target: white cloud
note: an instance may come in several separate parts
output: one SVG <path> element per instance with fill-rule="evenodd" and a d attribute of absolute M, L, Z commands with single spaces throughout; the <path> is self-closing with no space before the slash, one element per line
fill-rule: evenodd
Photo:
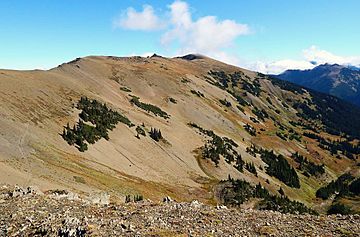
<path fill-rule="evenodd" d="M 178 54 L 193 53 L 193 52 L 203 54 L 220 60 L 224 60 L 229 63 L 233 63 L 239 60 L 235 57 L 237 56 L 227 54 L 224 50 L 233 44 L 235 39 L 239 36 L 248 34 L 251 32 L 247 24 L 240 24 L 232 20 L 219 20 L 214 16 L 205 16 L 193 21 L 190 13 L 188 4 L 185 2 L 177 0 L 169 6 L 171 19 L 171 28 L 162 35 L 161 42 L 163 45 L 167 45 L 171 43 L 178 43 Z"/>
<path fill-rule="evenodd" d="M 128 8 L 122 15 L 122 16 L 117 19 L 114 20 L 113 24 L 115 28 L 122 28 L 132 30 L 146 30 L 144 31 L 158 30 L 164 27 L 165 25 L 155 13 L 153 7 L 149 5 L 144 5 L 143 7 L 143 11 L 139 12 L 138 12 L 133 8 Z"/>
<path fill-rule="evenodd" d="M 191 26 L 192 22 L 191 15 L 189 11 L 189 7 L 187 3 L 182 1 L 176 1 L 174 2 L 168 6 L 170 8 L 171 12 L 171 22 L 177 27 L 181 27 L 188 28 Z"/>
<path fill-rule="evenodd" d="M 253 63 L 248 64 L 247 67 L 252 69 L 253 70 L 261 72 L 267 74 L 278 74 L 284 72 L 285 70 L 292 69 L 299 69 L 303 70 L 308 69 L 315 67 L 316 66 L 307 61 L 284 59 L 286 60 L 281 60 L 267 63 L 265 62 L 260 61 Z"/>
<path fill-rule="evenodd" d="M 122 16 L 114 21 L 115 28 L 122 28 L 132 30 L 144 30 L 146 31 L 164 29 L 163 33 L 160 40 L 163 46 L 170 46 L 175 43 L 177 50 L 171 54 L 178 54 L 197 53 L 206 55 L 231 64 L 236 64 L 240 61 L 235 54 L 226 53 L 226 49 L 230 46 L 234 44 L 234 40 L 239 36 L 251 33 L 247 24 L 240 24 L 232 20 L 218 20 L 216 16 L 207 16 L 201 17 L 197 20 L 193 20 L 191 14 L 188 4 L 185 1 L 177 0 L 168 6 L 169 12 L 164 16 L 158 16 L 154 11 L 153 7 L 148 5 L 143 5 L 143 11 L 139 12 L 132 8 L 128 8 Z"/>
<path fill-rule="evenodd" d="M 121 17 L 114 21 L 114 26 L 131 30 L 141 30 L 145 31 L 158 30 L 163 30 L 160 41 L 162 45 L 170 49 L 175 48 L 175 52 L 170 52 L 169 55 L 182 55 L 190 53 L 196 53 L 205 55 L 227 63 L 247 68 L 269 74 L 278 74 L 289 69 L 310 69 L 318 65 L 326 63 L 332 63 L 360 66 L 360 57 L 356 56 L 340 56 L 319 48 L 316 46 L 312 46 L 302 51 L 302 55 L 297 59 L 286 59 L 275 61 L 267 61 L 247 62 L 239 58 L 236 53 L 230 51 L 236 40 L 239 36 L 246 35 L 251 33 L 249 26 L 246 24 L 241 24 L 233 20 L 226 19 L 221 21 L 215 16 L 204 16 L 193 20 L 189 6 L 186 1 L 176 0 L 168 6 L 169 12 L 161 16 L 155 12 L 152 6 L 148 5 L 144 5 L 142 11 L 137 11 L 133 8 L 129 8 L 123 13 Z"/>
<path fill-rule="evenodd" d="M 313 45 L 308 49 L 303 50 L 303 54 L 305 59 L 312 62 L 316 62 L 316 64 L 324 64 L 324 63 L 348 65 L 359 65 L 360 63 L 360 57 L 356 56 L 350 56 L 350 57 L 334 55 L 333 53 L 323 50 L 319 49 L 318 47 Z"/>
<path fill-rule="evenodd" d="M 149 57 L 151 56 L 155 53 L 153 52 L 145 52 L 138 54 L 140 53 L 134 53 L 134 52 L 126 56 L 132 57 L 134 56 Z"/>
<path fill-rule="evenodd" d="M 261 61 L 253 63 L 248 63 L 245 67 L 268 74 L 278 74 L 283 72 L 289 69 L 301 69 L 299 70 L 311 69 L 318 65 L 327 63 L 331 64 L 350 65 L 360 67 L 360 56 L 340 56 L 319 48 L 316 46 L 312 46 L 302 51 L 302 59 L 298 60 L 287 59 L 271 62 L 265 62 Z"/>

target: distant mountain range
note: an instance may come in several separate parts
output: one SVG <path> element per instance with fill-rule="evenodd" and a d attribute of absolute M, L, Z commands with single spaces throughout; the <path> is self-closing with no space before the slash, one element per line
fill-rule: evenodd
<path fill-rule="evenodd" d="M 344 66 L 336 64 L 324 64 L 316 67 L 310 70 L 288 70 L 276 76 L 280 79 L 292 82 L 305 87 L 312 89 L 335 96 L 357 105 L 360 106 L 360 68 L 352 66 Z"/>

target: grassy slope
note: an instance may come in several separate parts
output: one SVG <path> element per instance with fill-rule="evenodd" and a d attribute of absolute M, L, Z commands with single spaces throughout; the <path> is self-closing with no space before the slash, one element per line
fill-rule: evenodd
<path fill-rule="evenodd" d="M 241 71 L 250 78 L 250 83 L 258 76 L 256 73 L 224 64 L 208 58 L 190 61 L 180 59 L 150 58 L 123 58 L 87 57 L 48 71 L 0 71 L 0 85 L 4 92 L 0 97 L 2 103 L 0 125 L 2 132 L 0 138 L 6 146 L 1 146 L 0 155 L 3 162 L 27 174 L 29 178 L 19 178 L 21 184 L 38 184 L 44 188 L 53 187 L 62 187 L 89 192 L 96 190 L 106 190 L 119 197 L 129 194 L 141 193 L 146 197 L 157 199 L 167 195 L 183 200 L 198 198 L 211 201 L 211 184 L 217 179 L 225 179 L 230 174 L 236 177 L 245 178 L 255 184 L 259 182 L 275 193 L 281 185 L 289 197 L 314 205 L 314 194 L 319 185 L 339 175 L 347 169 L 355 166 L 355 162 L 345 158 L 337 160 L 315 145 L 313 140 L 305 139 L 301 142 L 283 141 L 274 134 L 279 130 L 271 119 L 254 124 L 249 117 L 256 117 L 251 111 L 251 107 L 245 107 L 245 114 L 236 109 L 236 99 L 225 91 L 207 82 L 204 76 L 211 70 L 220 70 L 229 73 Z M 109 141 L 102 140 L 94 145 L 90 145 L 89 151 L 81 153 L 66 144 L 59 135 L 66 123 L 74 124 L 77 119 L 78 112 L 71 107 L 83 95 L 106 103 L 111 107 L 125 114 L 136 126 L 144 122 L 148 131 L 152 127 L 160 128 L 168 143 L 155 143 L 148 136 L 137 140 L 135 130 L 120 124 L 111 132 Z M 245 148 L 253 143 L 264 148 L 272 149 L 287 156 L 296 150 L 305 155 L 313 162 L 327 164 L 327 174 L 320 179 L 300 176 L 302 188 L 298 190 L 285 187 L 280 181 L 269 176 L 257 167 L 266 165 L 258 157 L 254 158 L 245 152 Z M 207 129 L 214 130 L 217 134 L 231 138 L 239 144 L 238 152 L 242 155 L 244 160 L 254 162 L 259 174 L 257 178 L 246 171 L 243 175 L 224 162 L 216 169 L 213 164 L 194 157 L 193 151 L 202 146 L 207 138 L 187 126 L 190 121 L 198 124 Z M 245 98 L 257 107 L 265 109 L 276 121 L 302 134 L 302 129 L 290 126 L 289 121 L 298 119 L 296 112 L 287 100 L 300 101 L 313 98 L 309 93 L 300 94 L 282 90 L 267 79 L 259 79 L 263 91 L 258 98 L 249 94 Z M 155 104 L 172 116 L 167 120 L 155 116 L 131 105 L 128 94 L 139 96 L 142 102 Z M 257 137 L 252 137 L 242 128 L 245 123 L 252 124 L 257 130 L 264 129 Z M 232 108 L 226 108 L 218 101 L 225 98 L 232 103 Z M 198 97 L 190 92 L 192 90 L 203 92 L 205 98 Z M 121 91 L 119 87 L 128 87 L 132 92 Z M 176 98 L 177 104 L 170 103 L 168 97 Z M 272 98 L 273 106 L 267 102 L 266 97 Z M 9 177 L 3 182 L 10 182 L 14 177 Z M 319 156 L 314 156 L 308 151 L 317 152 Z M 281 101 L 290 105 L 287 109 Z M 266 178 L 270 180 L 270 185 L 265 183 Z M 280 114 L 275 113 L 275 109 L 279 110 Z M 296 164 L 289 159 L 292 166 Z"/>

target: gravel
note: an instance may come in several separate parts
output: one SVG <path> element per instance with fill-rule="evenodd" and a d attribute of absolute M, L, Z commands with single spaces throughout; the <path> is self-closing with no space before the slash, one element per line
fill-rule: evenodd
<path fill-rule="evenodd" d="M 73 194 L 67 196 L 63 194 L 68 192 L 48 192 L 44 194 L 38 191 L 29 191 L 25 188 L 2 186 L 0 190 L 0 236 L 360 236 L 360 215 L 299 215 L 283 214 L 271 211 L 245 210 L 230 208 L 223 206 L 209 206 L 195 200 L 190 203 L 178 203 L 166 197 L 165 202 L 154 202 L 147 200 L 135 203 L 120 204 L 95 204 L 84 198 L 73 198 Z"/>

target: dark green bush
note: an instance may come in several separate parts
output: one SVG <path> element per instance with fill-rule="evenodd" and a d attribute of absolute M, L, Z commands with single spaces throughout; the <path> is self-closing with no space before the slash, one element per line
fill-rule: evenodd
<path fill-rule="evenodd" d="M 146 136 L 146 133 L 143 127 L 139 126 L 137 126 L 136 129 L 137 134 L 144 136 Z"/>
<path fill-rule="evenodd" d="M 316 176 L 321 175 L 325 173 L 325 169 L 323 164 L 321 165 L 317 165 L 301 155 L 297 152 L 292 154 L 292 158 L 299 164 L 299 170 L 303 171 L 312 176 Z"/>
<path fill-rule="evenodd" d="M 219 102 L 223 105 L 227 107 L 231 107 L 232 106 L 230 102 L 225 99 L 224 100 L 220 99 Z"/>
<path fill-rule="evenodd" d="M 327 185 L 318 189 L 316 193 L 316 197 L 320 198 L 324 200 L 328 199 L 329 197 L 337 192 L 339 195 L 343 195 L 348 193 L 348 185 L 354 178 L 353 176 L 348 173 L 346 173 L 342 175 L 337 179 L 338 180 L 332 181 Z"/>
<path fill-rule="evenodd" d="M 199 97 L 205 97 L 203 93 L 199 91 L 191 90 L 190 92 L 193 94 L 198 96 Z"/>
<path fill-rule="evenodd" d="M 257 133 L 255 128 L 249 124 L 246 124 L 243 126 L 246 131 L 252 136 L 256 136 L 256 132 Z"/>
<path fill-rule="evenodd" d="M 119 88 L 121 89 L 120 90 L 127 92 L 131 92 L 131 89 L 128 88 L 124 86 Z"/>
<path fill-rule="evenodd" d="M 358 178 L 349 185 L 349 191 L 356 195 L 360 195 L 360 177 Z"/>
<path fill-rule="evenodd" d="M 171 97 L 169 97 L 169 101 L 174 104 L 177 104 L 177 100 Z"/>
<path fill-rule="evenodd" d="M 244 180 L 235 180 L 230 178 L 226 181 L 222 181 L 222 183 L 228 183 L 232 186 L 226 186 L 220 193 L 220 195 L 226 205 L 237 206 L 252 198 L 257 198 L 261 199 L 258 208 L 262 210 L 270 210 L 277 211 L 283 213 L 302 214 L 306 213 L 313 214 L 317 214 L 317 213 L 303 204 L 297 201 L 293 201 L 286 197 L 282 189 L 282 195 L 280 198 L 279 196 L 270 194 L 267 189 L 263 188 L 260 183 L 254 187 Z"/>
<path fill-rule="evenodd" d="M 159 116 L 164 118 L 166 119 L 170 118 L 170 114 L 169 116 L 165 111 L 162 110 L 158 107 L 154 105 L 141 102 L 139 99 L 139 97 L 133 96 L 132 97 L 130 101 L 130 102 L 140 108 L 148 112 L 152 112 L 155 116 Z"/>
<path fill-rule="evenodd" d="M 249 171 L 249 172 L 255 174 L 253 175 L 257 176 L 257 172 L 255 166 L 251 161 L 250 163 L 246 163 L 245 165 L 245 169 Z"/>
<path fill-rule="evenodd" d="M 285 158 L 281 155 L 275 155 L 273 151 L 269 151 L 262 149 L 260 151 L 261 155 L 261 159 L 269 166 L 265 168 L 267 173 L 268 174 L 277 178 L 284 183 L 290 187 L 296 188 L 300 188 L 300 183 L 299 178 L 294 168 L 290 166 L 290 165 Z"/>
<path fill-rule="evenodd" d="M 151 138 L 156 141 L 158 142 L 163 138 L 160 130 L 161 129 L 151 128 L 151 131 L 149 133 Z"/>
<path fill-rule="evenodd" d="M 216 166 L 218 165 L 220 160 L 220 156 L 224 157 L 226 162 L 230 164 L 234 162 L 237 163 L 233 167 L 237 168 L 241 173 L 243 168 L 243 162 L 240 155 L 236 152 L 233 147 L 239 147 L 232 139 L 225 137 L 221 137 L 215 134 L 213 131 L 204 129 L 198 125 L 193 123 L 188 123 L 189 126 L 198 129 L 201 133 L 210 137 L 206 144 L 202 148 L 202 155 L 204 159 L 209 159 L 214 162 Z"/>
<path fill-rule="evenodd" d="M 109 140 L 108 131 L 113 129 L 119 121 L 131 127 L 134 126 L 128 118 L 113 110 L 108 108 L 106 105 L 99 102 L 95 100 L 90 100 L 86 97 L 81 97 L 77 105 L 77 108 L 82 111 L 79 115 L 80 118 L 77 124 L 70 128 L 69 123 L 64 129 L 62 135 L 63 139 L 67 141 L 69 145 L 76 145 L 79 151 L 83 152 L 88 149 L 88 144 L 93 144 L 102 138 Z M 83 122 L 85 122 L 91 123 L 89 124 Z"/>
<path fill-rule="evenodd" d="M 328 210 L 327 213 L 330 214 L 338 214 L 347 215 L 352 213 L 351 208 L 348 207 L 343 204 L 337 203 L 336 204 L 332 204 Z"/>

